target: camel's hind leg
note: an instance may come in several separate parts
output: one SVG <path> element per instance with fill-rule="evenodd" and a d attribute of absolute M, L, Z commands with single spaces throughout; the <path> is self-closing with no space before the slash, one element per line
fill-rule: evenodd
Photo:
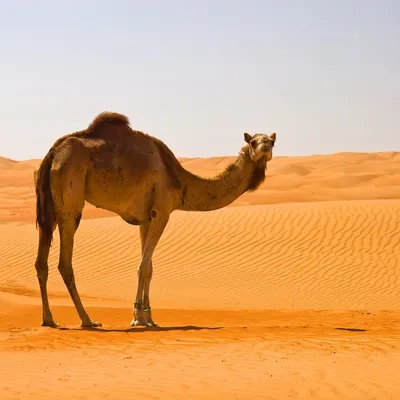
<path fill-rule="evenodd" d="M 74 236 L 79 224 L 84 205 L 86 173 L 90 155 L 88 150 L 79 139 L 72 137 L 63 142 L 57 150 L 59 151 L 55 156 L 51 171 L 51 189 L 58 221 L 58 225 L 60 237 L 60 251 L 59 264 L 58 268 L 60 272 L 84 327 L 102 326 L 101 324 L 90 319 L 82 303 L 76 287 L 72 263 Z"/>
<path fill-rule="evenodd" d="M 39 240 L 38 251 L 36 260 L 35 265 L 41 293 L 42 303 L 42 320 L 41 325 L 43 326 L 58 327 L 58 324 L 54 320 L 52 314 L 50 310 L 47 291 L 48 269 L 48 259 L 50 247 L 50 242 L 40 228 L 39 231 Z"/>
<path fill-rule="evenodd" d="M 72 260 L 74 237 L 80 215 L 70 218 L 60 218 L 58 225 L 60 233 L 60 252 L 59 265 L 58 267 L 67 288 L 74 303 L 76 309 L 82 322 L 82 327 L 90 327 L 101 326 L 101 323 L 91 320 L 82 303 L 76 287 L 72 264 Z"/>

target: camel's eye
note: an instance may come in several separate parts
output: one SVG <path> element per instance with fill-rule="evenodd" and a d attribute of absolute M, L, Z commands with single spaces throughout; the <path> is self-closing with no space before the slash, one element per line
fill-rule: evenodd
<path fill-rule="evenodd" d="M 253 140 L 250 142 L 253 148 L 257 147 L 257 141 L 255 140 Z"/>

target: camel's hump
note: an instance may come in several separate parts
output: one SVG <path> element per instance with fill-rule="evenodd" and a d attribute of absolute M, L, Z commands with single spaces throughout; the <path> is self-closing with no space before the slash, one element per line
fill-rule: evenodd
<path fill-rule="evenodd" d="M 88 130 L 94 130 L 104 124 L 108 123 L 112 123 L 114 124 L 130 126 L 130 122 L 127 116 L 118 113 L 112 112 L 107 112 L 107 111 L 101 113 L 97 115 L 91 123 L 88 128 Z"/>

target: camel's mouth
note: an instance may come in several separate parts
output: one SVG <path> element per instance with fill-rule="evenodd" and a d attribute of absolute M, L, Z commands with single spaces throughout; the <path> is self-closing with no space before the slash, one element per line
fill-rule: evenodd
<path fill-rule="evenodd" d="M 273 144 L 272 140 L 266 140 L 262 142 L 261 149 L 262 152 L 267 153 L 271 152 L 274 144 Z"/>
<path fill-rule="evenodd" d="M 271 151 L 272 149 L 273 148 L 269 145 L 264 145 L 263 147 L 262 145 L 261 151 L 265 153 L 267 153 Z"/>

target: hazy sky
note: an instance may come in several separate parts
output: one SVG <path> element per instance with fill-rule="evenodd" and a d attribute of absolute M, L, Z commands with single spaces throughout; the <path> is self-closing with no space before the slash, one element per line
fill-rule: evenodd
<path fill-rule="evenodd" d="M 43 157 L 58 136 L 85 128 L 100 111 L 109 110 L 127 114 L 133 127 L 161 138 L 177 156 L 198 156 L 235 155 L 242 145 L 244 132 L 277 132 L 276 155 L 320 154 L 347 151 L 371 151 L 400 150 L 400 1 L 323 0 L 305 1 L 166 0 L 162 1 L 12 1 L 0 0 L 0 155 L 20 160 Z"/>

